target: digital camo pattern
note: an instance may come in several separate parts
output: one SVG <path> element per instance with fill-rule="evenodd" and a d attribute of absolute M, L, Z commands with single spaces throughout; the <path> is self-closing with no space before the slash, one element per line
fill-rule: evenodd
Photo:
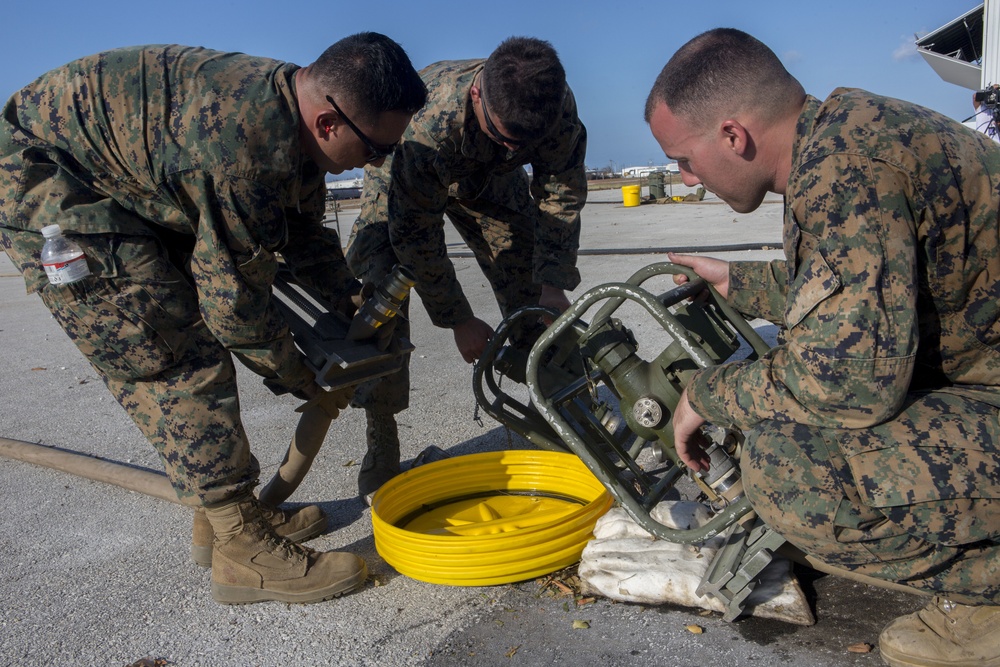
<path fill-rule="evenodd" d="M 485 60 L 443 61 L 420 71 L 428 90 L 428 104 L 415 115 L 395 153 L 380 167 L 366 166 L 361 210 L 348 243 L 347 258 L 356 275 L 366 282 L 380 279 L 397 261 L 412 268 L 418 278 L 415 287 L 434 325 L 451 328 L 475 315 L 458 281 L 445 244 L 444 218 L 445 214 L 470 247 L 489 282 L 503 314 L 538 302 L 542 283 L 563 289 L 575 289 L 580 279 L 576 265 L 581 213 L 587 194 L 585 175 L 586 130 L 578 118 L 573 94 L 568 90 L 561 120 L 549 135 L 512 153 L 483 134 L 469 105 L 469 89 Z M 409 369 L 359 389 L 353 404 L 383 412 L 399 412 L 408 405 Z M 522 166 L 531 163 L 534 176 L 530 181 Z"/>
<path fill-rule="evenodd" d="M 409 393 L 410 381 L 409 362 L 410 356 L 406 355 L 399 371 L 388 376 L 357 385 L 351 401 L 352 406 L 371 410 L 380 414 L 396 414 L 409 407 Z M 364 283 L 378 284 L 396 265 L 396 258 L 388 244 L 388 227 L 384 224 L 365 226 L 359 230 L 355 228 L 358 235 L 353 237 L 356 249 L 364 245 L 367 249 L 363 261 L 359 261 L 359 255 L 348 250 L 347 258 L 356 277 Z M 407 299 L 395 317 L 393 336 L 412 340 L 409 319 L 409 299 Z M 365 200 L 364 206 L 370 206 L 375 200 Z"/>
<path fill-rule="evenodd" d="M 116 398 L 159 453 L 179 499 L 193 505 L 223 501 L 255 483 L 259 473 L 241 423 L 234 365 L 230 354 L 208 330 L 198 308 L 197 294 L 187 278 L 173 263 L 163 245 L 155 237 L 114 234 L 89 234 L 76 237 L 91 264 L 109 262 L 121 268 L 117 276 L 101 278 L 91 276 L 71 285 L 44 285 L 39 292 L 44 303 L 80 351 L 86 356 Z M 36 259 L 44 242 L 39 234 L 0 228 L 0 240 L 14 264 L 27 265 Z"/>
<path fill-rule="evenodd" d="M 997 410 L 984 402 L 941 391 L 912 396 L 898 418 L 859 432 L 775 421 L 763 422 L 749 432 L 741 463 L 748 499 L 764 522 L 800 549 L 832 565 L 971 604 L 1000 604 L 1000 504 L 997 499 Z"/>
<path fill-rule="evenodd" d="M 1000 148 L 986 137 L 927 109 L 856 90 L 838 89 L 824 102 L 810 98 L 800 119 L 787 192 L 784 229 L 786 263 L 732 263 L 730 270 L 730 301 L 744 313 L 769 317 L 783 326 L 784 341 L 759 360 L 725 365 L 700 373 L 687 389 L 694 408 L 709 421 L 753 430 L 744 461 L 750 499 L 766 520 L 791 541 L 833 563 L 936 592 L 996 603 L 1000 578 L 1000 462 L 997 408 L 1000 404 Z"/>
<path fill-rule="evenodd" d="M 366 167 L 362 209 L 347 249 L 353 266 L 364 267 L 372 253 L 393 251 L 398 261 L 416 270 L 416 289 L 434 325 L 450 328 L 473 315 L 449 261 L 444 239 L 444 214 L 457 225 L 464 224 L 456 218 L 475 219 L 459 231 L 479 238 L 475 250 L 482 266 L 493 267 L 487 275 L 501 301 L 514 291 L 512 283 L 544 284 L 563 289 L 574 289 L 580 280 L 575 264 L 580 234 L 580 213 L 588 194 L 585 175 L 586 130 L 578 118 L 573 94 L 567 90 L 562 118 L 548 135 L 512 153 L 490 139 L 479 127 L 469 101 L 469 89 L 485 60 L 443 61 L 420 71 L 428 90 L 428 104 L 415 115 L 394 155 L 380 167 Z M 507 260 L 507 255 L 523 253 L 527 258 L 508 268 L 493 265 Z M 534 177 L 528 182 L 522 166 L 531 163 Z M 381 225 L 387 229 L 364 230 L 370 225 Z"/>
<path fill-rule="evenodd" d="M 302 279 L 332 298 L 356 283 L 345 264 L 336 234 L 320 225 L 325 207 L 324 173 L 304 154 L 299 144 L 299 118 L 294 93 L 295 64 L 181 46 L 149 46 L 106 51 L 51 71 L 16 93 L 4 107 L 0 131 L 0 229 L 5 247 L 23 273 L 29 291 L 37 291 L 145 433 L 160 450 L 179 493 L 192 502 L 221 500 L 256 476 L 240 421 L 230 351 L 261 375 L 275 391 L 298 391 L 313 380 L 270 296 L 279 251 Z M 38 261 L 42 227 L 55 223 L 84 247 L 92 275 L 79 284 L 59 289 L 48 286 Z"/>

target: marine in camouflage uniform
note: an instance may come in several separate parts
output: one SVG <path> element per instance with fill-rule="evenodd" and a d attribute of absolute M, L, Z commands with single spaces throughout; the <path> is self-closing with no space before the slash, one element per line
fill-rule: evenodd
<path fill-rule="evenodd" d="M 218 502 L 255 481 L 258 475 L 240 420 L 231 351 L 278 393 L 302 391 L 314 381 L 270 295 L 279 251 L 305 280 L 335 300 L 357 283 L 344 262 L 337 233 L 320 225 L 325 209 L 325 172 L 302 153 L 293 80 L 298 65 L 198 48 L 166 46 L 113 50 L 82 59 L 48 73 L 14 95 L 4 109 L 0 172 L 0 211 L 4 246 L 24 275 L 29 292 L 37 292 L 165 460 L 167 472 L 181 499 L 191 504 Z M 54 222 L 84 248 L 92 276 L 64 287 L 49 284 L 40 263 L 41 228 Z"/>
<path fill-rule="evenodd" d="M 233 355 L 260 376 L 275 393 L 292 392 L 303 399 L 320 391 L 270 293 L 281 253 L 298 280 L 336 304 L 361 288 L 345 263 L 338 234 L 324 227 L 326 170 L 361 167 L 371 143 L 322 101 L 323 93 L 338 94 L 340 104 L 393 124 L 382 136 L 396 140 L 423 98 L 423 86 L 401 48 L 383 35 L 364 33 L 338 42 L 309 67 L 244 55 L 175 45 L 123 48 L 86 57 L 49 72 L 15 94 L 4 107 L 0 128 L 0 236 L 5 250 L 24 275 L 28 292 L 36 292 L 160 455 L 170 480 L 184 504 L 206 507 L 216 534 L 212 592 L 223 602 L 324 600 L 364 580 L 364 562 L 352 555 L 304 551 L 274 537 L 271 528 L 302 536 L 303 520 L 312 537 L 327 524 L 318 506 L 287 514 L 259 508 L 250 492 L 260 473 L 241 422 Z M 409 79 L 418 99 L 406 110 L 368 110 L 374 103 L 348 89 L 327 87 L 345 58 L 369 47 L 395 56 L 389 76 Z M 91 275 L 71 285 L 49 285 L 40 262 L 41 228 L 54 223 L 83 248 Z M 260 550 L 267 551 L 270 573 L 245 575 Z M 220 525 L 225 531 L 225 567 L 218 565 Z M 367 58 L 356 67 L 372 67 Z"/>
<path fill-rule="evenodd" d="M 435 326 L 451 329 L 475 317 L 447 254 L 444 225 L 445 214 L 476 256 L 504 315 L 523 306 L 538 304 L 543 285 L 565 290 L 576 288 L 580 279 L 576 264 L 580 230 L 580 212 L 588 195 L 585 174 L 586 130 L 579 118 L 573 93 L 566 85 L 557 119 L 543 136 L 512 148 L 501 143 L 477 120 L 471 89 L 480 86 L 486 59 L 436 62 L 420 72 L 428 88 L 428 104 L 414 116 L 396 153 L 380 167 L 366 166 L 360 214 L 353 228 L 347 250 L 347 260 L 357 276 L 367 282 L 378 280 L 398 263 L 408 266 L 417 275 L 415 289 Z M 354 402 L 369 411 L 369 449 L 381 438 L 395 440 L 395 429 L 390 417 L 408 407 L 409 373 L 406 367 L 398 374 L 359 388 Z M 374 484 L 361 483 L 363 496 L 398 470 L 398 460 L 388 461 L 391 472 L 380 476 Z M 398 443 L 392 443 L 390 458 L 398 459 Z M 533 175 L 529 178 L 522 166 L 531 164 Z M 409 334 L 405 320 L 399 324 L 403 335 Z M 369 455 L 362 473 L 375 463 Z"/>
<path fill-rule="evenodd" d="M 950 599 L 936 602 L 918 618 L 903 617 L 883 633 L 882 654 L 893 664 L 928 664 L 921 660 L 942 655 L 940 664 L 963 664 L 972 657 L 956 645 L 925 642 L 939 628 L 957 626 L 959 615 L 942 621 L 960 605 L 989 605 L 976 612 L 984 620 L 1000 601 L 1000 228 L 1000 149 L 986 137 L 928 109 L 855 89 L 840 88 L 822 102 L 807 95 L 780 155 L 790 160 L 786 181 L 774 189 L 784 194 L 784 261 L 728 263 L 728 301 L 748 317 L 762 317 L 781 326 L 781 342 L 760 359 L 726 364 L 699 372 L 685 390 L 691 407 L 707 422 L 738 427 L 748 434 L 741 462 L 747 496 L 759 516 L 792 544 L 832 565 Z M 724 192 L 731 186 L 691 156 L 693 144 L 672 143 L 683 131 L 666 132 L 671 97 L 654 87 L 652 128 L 666 151 L 681 160 L 682 172 Z M 667 65 L 656 86 L 671 91 Z M 709 39 L 700 44 L 715 51 L 726 47 Z M 690 257 L 677 260 L 699 269 Z"/>
<path fill-rule="evenodd" d="M 743 465 L 750 500 L 768 524 L 804 550 L 832 564 L 930 591 L 982 602 L 998 600 L 1000 585 L 994 569 L 1000 565 L 1000 470 L 997 410 L 1000 404 L 1000 254 L 997 212 L 1000 208 L 1000 150 L 953 121 L 927 109 L 857 90 L 837 89 L 824 102 L 809 97 L 800 119 L 785 203 L 784 261 L 730 263 L 728 300 L 743 313 L 781 324 L 785 339 L 759 361 L 723 365 L 699 374 L 686 390 L 694 408 L 709 421 L 752 431 Z M 971 562 L 966 546 L 986 540 L 995 544 Z"/>

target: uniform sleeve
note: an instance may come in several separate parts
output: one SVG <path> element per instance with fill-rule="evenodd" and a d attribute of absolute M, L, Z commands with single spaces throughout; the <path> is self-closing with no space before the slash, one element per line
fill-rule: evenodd
<path fill-rule="evenodd" d="M 197 221 L 196 240 L 191 265 L 202 316 L 213 335 L 253 371 L 265 378 L 265 383 L 276 393 L 301 390 L 313 381 L 313 373 L 305 366 L 303 358 L 295 346 L 291 334 L 272 297 L 271 288 L 277 269 L 276 251 L 284 244 L 287 228 L 284 211 L 275 192 L 252 181 L 241 179 L 218 179 L 200 172 L 185 172 L 175 183 L 177 197 Z"/>
<path fill-rule="evenodd" d="M 448 256 L 444 230 L 444 213 L 448 200 L 448 187 L 451 181 L 448 156 L 453 152 L 448 146 L 441 146 L 417 128 L 396 150 L 389 164 L 383 165 L 382 170 L 390 169 L 390 176 L 387 195 L 387 210 L 391 243 L 400 262 L 414 270 L 416 277 L 416 290 L 433 324 L 439 327 L 450 328 L 472 317 L 473 311 L 457 279 L 454 267 Z"/>
<path fill-rule="evenodd" d="M 718 366 L 698 373 L 687 390 L 694 409 L 710 422 L 747 428 L 768 419 L 825 427 L 864 428 L 881 422 L 899 412 L 910 384 L 918 342 L 915 222 L 908 195 L 909 180 L 889 166 L 855 155 L 837 155 L 820 159 L 800 171 L 788 192 L 793 201 L 792 219 L 786 220 L 786 252 L 790 252 L 788 267 L 796 267 L 789 285 L 783 320 L 787 329 L 786 343 L 772 349 L 763 359 Z"/>
<path fill-rule="evenodd" d="M 324 178 L 312 179 L 308 191 L 302 192 L 302 203 L 296 208 L 286 209 L 285 215 L 288 225 L 288 238 L 281 251 L 297 281 L 303 285 L 315 289 L 329 302 L 336 303 L 346 294 L 356 292 L 360 286 L 350 270 L 345 260 L 340 236 L 335 230 L 325 227 L 322 222 L 325 214 L 326 200 L 326 188 Z"/>
<path fill-rule="evenodd" d="M 577 288 L 581 277 L 576 266 L 580 237 L 580 213 L 586 201 L 587 189 L 585 161 L 587 136 L 585 127 L 578 117 L 575 101 L 572 92 L 567 89 L 563 112 L 557 129 L 543 140 L 537 148 L 537 158 L 532 161 L 531 195 L 538 204 L 540 214 L 536 222 L 533 264 L 534 282 L 566 290 Z"/>
<path fill-rule="evenodd" d="M 729 266 L 729 278 L 728 303 L 749 319 L 760 318 L 776 324 L 782 324 L 788 283 L 787 261 L 783 259 L 768 262 L 754 261 L 731 262 Z"/>

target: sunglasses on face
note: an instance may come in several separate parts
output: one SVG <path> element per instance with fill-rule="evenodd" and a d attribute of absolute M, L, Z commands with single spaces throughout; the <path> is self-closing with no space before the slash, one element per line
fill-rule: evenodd
<path fill-rule="evenodd" d="M 375 143 L 350 120 L 338 106 L 331 96 L 326 95 L 326 99 L 348 126 L 366 146 L 368 153 L 365 159 L 367 163 L 372 163 L 392 155 L 399 143 L 388 145 L 380 145 Z"/>
<path fill-rule="evenodd" d="M 485 103 L 485 99 L 484 88 L 481 79 L 479 87 L 481 107 L 487 128 L 492 136 L 501 143 L 510 145 L 514 147 L 518 147 L 523 146 L 526 142 L 507 137 L 499 131 L 493 122 L 490 116 Z"/>

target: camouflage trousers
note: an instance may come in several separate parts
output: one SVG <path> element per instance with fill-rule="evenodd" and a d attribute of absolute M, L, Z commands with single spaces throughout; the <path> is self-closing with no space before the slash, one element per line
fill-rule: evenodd
<path fill-rule="evenodd" d="M 212 336 L 200 315 L 195 290 L 168 255 L 165 245 L 154 235 L 91 234 L 73 235 L 87 256 L 92 275 L 72 285 L 48 285 L 38 260 L 44 240 L 37 231 L 5 228 L 0 236 L 7 253 L 24 274 L 27 284 L 39 287 L 40 296 L 59 324 L 100 375 L 106 385 L 160 455 L 167 474 L 182 503 L 196 506 L 225 500 L 255 484 L 260 473 L 242 425 L 234 364 L 230 353 Z"/>
<path fill-rule="evenodd" d="M 473 200 L 450 196 L 445 213 L 474 255 L 481 270 L 489 282 L 503 316 L 521 307 L 538 304 L 542 286 L 533 282 L 534 227 L 537 210 L 531 200 L 527 178 L 522 169 L 506 174 L 494 176 Z M 346 253 L 348 263 L 357 278 L 364 282 L 379 281 L 399 261 L 391 245 L 384 184 L 366 175 L 362 210 L 353 228 Z M 353 405 L 384 413 L 398 413 L 408 407 L 410 381 L 408 360 L 400 372 L 363 385 L 356 390 Z M 405 337 L 410 335 L 409 322 L 400 322 L 396 331 Z"/>
<path fill-rule="evenodd" d="M 897 418 L 869 429 L 830 429 L 767 421 L 750 432 L 741 462 L 748 499 L 762 519 L 795 546 L 831 565 L 970 604 L 1000 604 L 1000 426 L 997 407 L 944 390 L 913 394 Z"/>

